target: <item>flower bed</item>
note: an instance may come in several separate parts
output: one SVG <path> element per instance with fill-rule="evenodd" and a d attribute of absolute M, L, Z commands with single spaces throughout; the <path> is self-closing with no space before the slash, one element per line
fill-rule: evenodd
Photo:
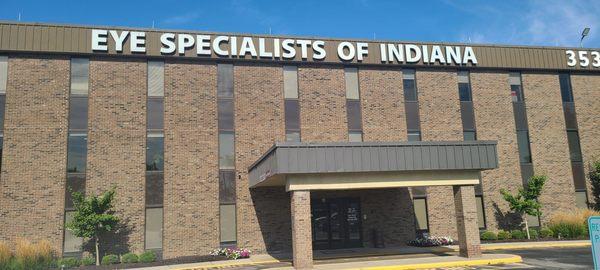
<path fill-rule="evenodd" d="M 422 247 L 427 247 L 440 246 L 451 245 L 455 243 L 455 241 L 450 237 L 445 237 L 427 236 L 423 236 L 425 237 L 420 237 L 415 239 L 408 242 L 407 245 L 411 246 Z"/>
<path fill-rule="evenodd" d="M 221 248 L 211 251 L 209 254 L 213 256 L 224 256 L 229 259 L 233 259 L 234 260 L 244 258 L 249 258 L 251 253 L 248 249 L 238 248 Z"/>

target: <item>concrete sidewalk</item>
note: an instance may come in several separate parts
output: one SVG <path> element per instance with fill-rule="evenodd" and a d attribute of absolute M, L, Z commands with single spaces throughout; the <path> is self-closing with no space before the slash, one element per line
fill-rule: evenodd
<path fill-rule="evenodd" d="M 451 267 L 516 263 L 521 261 L 521 257 L 508 254 L 485 254 L 480 258 L 468 259 L 453 255 L 458 251 L 458 246 L 449 246 L 425 248 L 407 247 L 377 249 L 373 248 L 320 251 L 315 251 L 315 269 L 366 269 L 373 270 L 396 269 L 415 269 Z M 293 269 L 287 255 L 281 254 L 276 258 L 267 254 L 259 254 L 247 259 L 208 262 L 174 265 L 143 268 L 137 269 L 160 270 L 193 270 L 218 269 L 248 266 L 265 266 L 274 269 Z M 590 246 L 591 242 L 587 240 L 578 240 L 574 241 L 550 241 L 528 242 L 498 243 L 482 244 L 482 250 L 520 249 L 535 248 L 580 247 Z"/>

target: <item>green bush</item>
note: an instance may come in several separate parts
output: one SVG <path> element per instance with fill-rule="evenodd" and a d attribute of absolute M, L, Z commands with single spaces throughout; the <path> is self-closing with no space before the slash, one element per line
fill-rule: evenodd
<path fill-rule="evenodd" d="M 136 254 L 132 253 L 127 253 L 123 255 L 122 254 L 121 261 L 123 263 L 137 263 L 138 261 L 138 256 Z"/>
<path fill-rule="evenodd" d="M 520 230 L 513 230 L 512 232 L 511 230 L 512 239 L 525 239 L 527 236 L 525 232 Z"/>
<path fill-rule="evenodd" d="M 542 228 L 539 233 L 541 238 L 550 238 L 554 237 L 554 233 L 551 229 L 547 228 Z"/>
<path fill-rule="evenodd" d="M 539 238 L 539 234 L 538 230 L 534 229 L 529 228 L 531 229 L 529 229 L 530 238 L 533 239 L 537 239 Z"/>
<path fill-rule="evenodd" d="M 576 238 L 588 235 L 587 234 L 587 229 L 585 225 L 586 224 L 561 222 L 562 223 L 551 223 L 548 228 L 554 232 L 554 237 L 569 238 Z"/>
<path fill-rule="evenodd" d="M 147 251 L 139 255 L 139 262 L 146 263 L 152 262 L 156 261 L 157 257 L 155 253 L 156 252 L 151 251 Z"/>
<path fill-rule="evenodd" d="M 507 240 L 512 238 L 512 234 L 508 231 L 500 230 L 497 235 L 498 240 Z"/>
<path fill-rule="evenodd" d="M 117 264 L 119 263 L 119 259 L 117 255 L 111 254 L 107 254 L 109 255 L 106 255 L 102 258 L 101 263 L 102 265 L 106 265 Z"/>
<path fill-rule="evenodd" d="M 73 257 L 66 257 L 68 258 L 63 258 L 58 260 L 57 265 L 57 267 L 62 268 L 62 267 L 67 268 L 74 268 L 80 266 L 80 262 L 77 258 Z"/>
<path fill-rule="evenodd" d="M 493 240 L 497 240 L 497 234 L 491 231 L 485 231 L 480 235 L 480 239 L 482 240 L 486 240 L 488 241 Z"/>
<path fill-rule="evenodd" d="M 95 265 L 96 262 L 95 257 L 87 256 L 89 257 L 85 257 L 81 259 L 81 265 L 87 266 L 94 265 Z"/>

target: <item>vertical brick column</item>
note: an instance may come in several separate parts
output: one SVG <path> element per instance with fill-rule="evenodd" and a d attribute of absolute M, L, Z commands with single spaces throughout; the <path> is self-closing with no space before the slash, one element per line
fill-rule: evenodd
<path fill-rule="evenodd" d="M 293 263 L 294 269 L 312 269 L 313 263 L 312 241 L 311 220 L 310 191 L 291 191 L 291 208 L 292 230 Z"/>
<path fill-rule="evenodd" d="M 459 255 L 468 258 L 481 256 L 479 232 L 477 221 L 477 212 L 475 202 L 474 186 L 453 186 L 454 199 L 456 216 L 457 229 L 459 245 Z"/>

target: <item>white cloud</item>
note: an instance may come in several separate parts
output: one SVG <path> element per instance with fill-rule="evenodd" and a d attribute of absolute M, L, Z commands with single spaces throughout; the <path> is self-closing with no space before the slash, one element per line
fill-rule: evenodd
<path fill-rule="evenodd" d="M 197 12 L 190 12 L 184 14 L 170 17 L 163 20 L 162 23 L 163 23 L 167 25 L 179 25 L 186 24 L 192 22 L 200 17 L 200 14 Z"/>

